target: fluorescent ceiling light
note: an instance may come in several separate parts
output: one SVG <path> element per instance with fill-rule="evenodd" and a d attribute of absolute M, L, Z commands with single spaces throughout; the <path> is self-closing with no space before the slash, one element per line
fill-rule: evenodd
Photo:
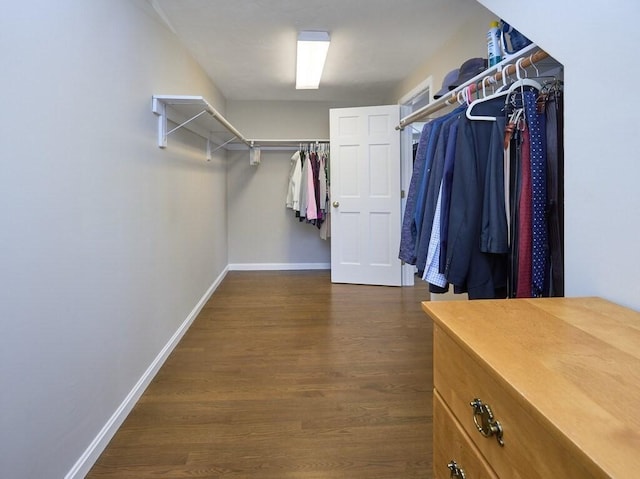
<path fill-rule="evenodd" d="M 297 51 L 296 84 L 296 89 L 318 89 L 326 57 L 330 42 L 330 38 L 328 32 L 314 31 L 303 31 L 298 34 Z"/>

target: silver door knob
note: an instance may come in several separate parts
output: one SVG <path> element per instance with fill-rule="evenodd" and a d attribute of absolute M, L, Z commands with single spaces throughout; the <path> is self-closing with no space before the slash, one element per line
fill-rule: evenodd
<path fill-rule="evenodd" d="M 338 203 L 340 202 L 334 201 L 332 204 L 334 208 L 338 208 L 340 204 Z"/>

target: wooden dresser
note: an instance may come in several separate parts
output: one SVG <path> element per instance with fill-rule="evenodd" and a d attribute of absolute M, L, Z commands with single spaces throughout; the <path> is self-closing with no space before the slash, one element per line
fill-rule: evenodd
<path fill-rule="evenodd" d="M 483 300 L 446 302 L 423 302 L 423 310 L 434 320 L 434 475 L 435 479 L 524 478 L 640 478 L 640 313 L 622 307 L 598 298 L 541 298 L 536 299 Z"/>

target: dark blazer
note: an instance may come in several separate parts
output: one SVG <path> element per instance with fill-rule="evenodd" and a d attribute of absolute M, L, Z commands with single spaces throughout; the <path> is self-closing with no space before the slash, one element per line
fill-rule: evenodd
<path fill-rule="evenodd" d="M 500 253 L 486 253 L 481 250 L 481 235 L 483 228 L 483 209 L 492 207 L 498 197 L 484 201 L 487 187 L 504 180 L 493 177 L 498 170 L 492 167 L 492 177 L 487 177 L 488 165 L 498 165 L 492 161 L 502 161 L 502 148 L 496 147 L 495 142 L 499 140 L 501 146 L 504 136 L 504 98 L 499 98 L 477 105 L 474 109 L 474 115 L 499 117 L 500 121 L 470 120 L 463 115 L 459 123 L 451 195 L 445 275 L 450 283 L 454 285 L 456 292 L 468 292 L 470 299 L 493 298 L 506 297 L 507 275 L 507 255 Z M 493 216 L 500 215 L 496 212 L 486 211 L 484 215 Z M 487 228 L 485 234 L 495 234 Z M 490 155 L 496 156 L 490 163 L 489 159 Z"/>

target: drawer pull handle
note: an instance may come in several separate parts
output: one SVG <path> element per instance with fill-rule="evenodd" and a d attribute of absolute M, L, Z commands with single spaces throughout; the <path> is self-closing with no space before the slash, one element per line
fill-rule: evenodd
<path fill-rule="evenodd" d="M 448 467 L 451 472 L 450 478 L 453 479 L 466 479 L 465 473 L 463 469 L 459 467 L 457 463 L 453 460 L 452 459 L 448 465 Z"/>
<path fill-rule="evenodd" d="M 475 398 L 470 404 L 474 411 L 473 420 L 478 431 L 485 437 L 495 436 L 499 445 L 504 447 L 503 434 L 503 430 L 500 422 L 495 419 L 489 405 L 485 404 L 479 399 Z"/>

